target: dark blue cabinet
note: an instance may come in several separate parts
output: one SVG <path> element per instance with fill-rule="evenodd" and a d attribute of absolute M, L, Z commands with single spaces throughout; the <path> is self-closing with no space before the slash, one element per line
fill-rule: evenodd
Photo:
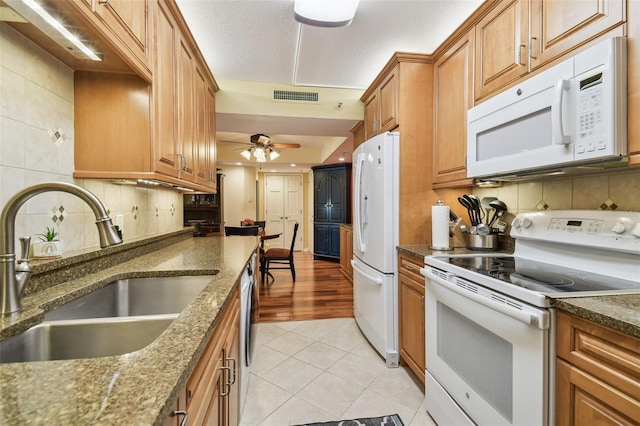
<path fill-rule="evenodd" d="M 351 164 L 326 165 L 313 167 L 314 175 L 314 258 L 338 261 L 340 256 L 340 237 L 339 224 L 351 222 Z"/>

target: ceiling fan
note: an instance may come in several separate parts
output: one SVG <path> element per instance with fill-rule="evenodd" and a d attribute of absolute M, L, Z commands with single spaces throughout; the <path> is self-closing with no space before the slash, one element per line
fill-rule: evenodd
<path fill-rule="evenodd" d="M 300 148 L 301 145 L 297 143 L 273 143 L 269 136 L 259 133 L 251 136 L 250 141 L 245 148 L 239 149 L 235 151 L 241 151 L 240 153 L 245 159 L 250 160 L 253 155 L 257 162 L 264 162 L 268 160 L 274 160 L 279 157 L 281 149 L 292 148 Z"/>

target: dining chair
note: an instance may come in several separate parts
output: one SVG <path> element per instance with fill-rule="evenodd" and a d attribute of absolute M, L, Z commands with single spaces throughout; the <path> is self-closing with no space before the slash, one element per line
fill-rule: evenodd
<path fill-rule="evenodd" d="M 259 226 L 254 225 L 252 226 L 225 226 L 225 236 L 237 235 L 244 236 L 257 236 L 260 228 Z"/>
<path fill-rule="evenodd" d="M 265 281 L 265 275 L 271 276 L 273 278 L 272 274 L 270 273 L 270 269 L 290 269 L 293 281 L 295 283 L 294 251 L 294 249 L 299 223 L 295 223 L 293 233 L 290 249 L 280 248 L 275 247 L 267 250 L 262 254 L 261 261 L 261 277 L 263 284 Z"/>

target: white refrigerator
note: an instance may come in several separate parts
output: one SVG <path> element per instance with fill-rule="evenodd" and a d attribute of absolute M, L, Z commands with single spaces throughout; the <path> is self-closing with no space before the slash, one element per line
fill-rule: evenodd
<path fill-rule="evenodd" d="M 397 277 L 397 261 L 396 248 L 398 244 L 399 227 L 398 223 L 399 193 L 399 133 L 388 132 L 374 137 L 361 144 L 353 153 L 353 189 L 354 193 L 353 220 L 353 272 L 354 314 L 358 325 L 369 341 L 385 359 L 388 367 L 399 367 L 398 344 Z"/>

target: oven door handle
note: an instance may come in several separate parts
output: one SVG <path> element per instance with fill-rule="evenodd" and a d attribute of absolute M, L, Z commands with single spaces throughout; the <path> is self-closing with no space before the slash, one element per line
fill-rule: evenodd
<path fill-rule="evenodd" d="M 544 315 L 539 316 L 532 313 L 520 310 L 504 303 L 501 303 L 459 287 L 452 283 L 432 274 L 428 274 L 426 279 L 433 282 L 449 290 L 462 296 L 486 307 L 515 319 L 530 326 L 534 326 L 540 329 L 548 329 L 548 321 L 545 321 Z"/>

